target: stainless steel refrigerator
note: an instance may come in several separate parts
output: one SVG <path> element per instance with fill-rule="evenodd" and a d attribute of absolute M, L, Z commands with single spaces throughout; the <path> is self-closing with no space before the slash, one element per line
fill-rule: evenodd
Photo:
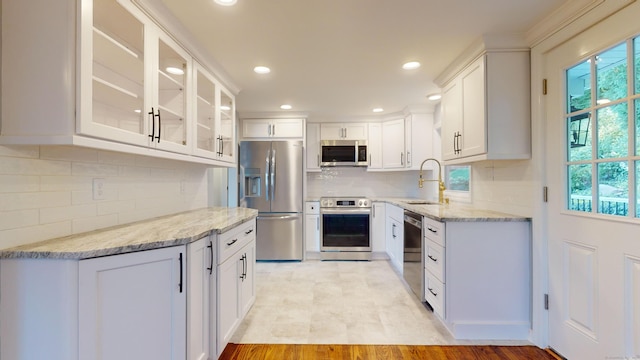
<path fill-rule="evenodd" d="M 260 212 L 257 218 L 256 241 L 256 260 L 302 260 L 303 253 L 303 141 L 245 141 L 240 143 L 239 160 L 239 206 L 256 209 Z"/>

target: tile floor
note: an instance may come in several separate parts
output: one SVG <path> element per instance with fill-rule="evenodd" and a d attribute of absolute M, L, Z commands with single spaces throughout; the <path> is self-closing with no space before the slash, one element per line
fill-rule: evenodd
<path fill-rule="evenodd" d="M 258 262 L 256 266 L 256 302 L 231 339 L 233 343 L 343 344 L 396 344 L 419 345 L 468 344 L 479 342 L 458 341 L 453 338 L 434 314 L 425 308 L 392 268 L 389 262 L 383 260 L 366 262 L 324 261 L 311 260 L 303 262 Z M 524 345 L 528 342 L 490 342 L 502 345 Z"/>

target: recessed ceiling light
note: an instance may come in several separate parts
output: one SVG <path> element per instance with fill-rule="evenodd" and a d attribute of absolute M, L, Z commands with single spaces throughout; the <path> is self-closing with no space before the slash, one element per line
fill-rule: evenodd
<path fill-rule="evenodd" d="M 231 6 L 236 4 L 237 0 L 214 0 L 215 2 L 216 3 L 223 6 Z"/>
<path fill-rule="evenodd" d="M 427 99 L 431 101 L 433 101 L 440 100 L 442 96 L 440 93 L 436 93 L 428 95 L 427 94 Z"/>
<path fill-rule="evenodd" d="M 253 71 L 259 74 L 266 74 L 271 72 L 270 68 L 269 68 L 265 66 L 256 66 Z"/>
<path fill-rule="evenodd" d="M 375 113 L 383 112 L 385 110 L 382 108 L 374 108 L 372 111 Z"/>
<path fill-rule="evenodd" d="M 408 70 L 416 69 L 420 67 L 420 63 L 416 61 L 411 61 L 413 62 L 408 62 L 402 65 L 403 69 Z"/>
<path fill-rule="evenodd" d="M 292 109 L 292 106 L 287 104 L 284 104 L 279 107 L 284 110 L 288 110 Z"/>
<path fill-rule="evenodd" d="M 184 75 L 184 70 L 180 68 L 171 66 L 170 67 L 166 67 L 166 71 L 171 74 L 178 75 Z"/>

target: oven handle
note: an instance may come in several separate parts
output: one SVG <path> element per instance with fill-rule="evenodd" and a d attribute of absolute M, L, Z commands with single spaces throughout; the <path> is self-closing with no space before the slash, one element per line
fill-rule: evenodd
<path fill-rule="evenodd" d="M 371 208 L 321 208 L 320 211 L 320 215 L 328 214 L 326 215 L 335 214 L 333 215 L 340 214 L 366 214 L 370 215 L 371 213 Z"/>

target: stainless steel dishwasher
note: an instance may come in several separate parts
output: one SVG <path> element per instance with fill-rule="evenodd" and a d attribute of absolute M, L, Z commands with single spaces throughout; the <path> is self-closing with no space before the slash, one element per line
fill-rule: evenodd
<path fill-rule="evenodd" d="M 423 252 L 422 229 L 422 216 L 413 212 L 404 210 L 404 249 L 403 276 L 405 280 L 420 301 L 424 301 L 424 290 L 423 273 L 424 265 Z"/>

